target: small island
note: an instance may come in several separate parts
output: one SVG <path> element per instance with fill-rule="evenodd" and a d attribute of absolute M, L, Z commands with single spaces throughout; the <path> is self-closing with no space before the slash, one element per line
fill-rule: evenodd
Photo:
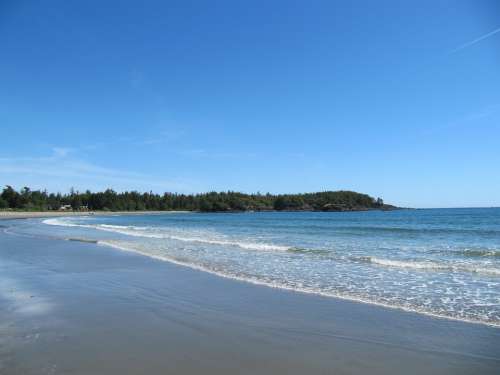
<path fill-rule="evenodd" d="M 25 187 L 18 192 L 8 184 L 0 195 L 0 210 L 46 211 L 174 211 L 219 212 L 270 211 L 348 211 L 393 210 L 399 207 L 387 204 L 380 198 L 376 199 L 368 195 L 351 191 L 331 191 L 297 194 L 247 194 L 233 191 L 192 194 L 165 193 L 161 194 L 150 192 L 141 193 L 136 191 L 117 192 L 111 189 L 100 192 L 79 192 L 72 189 L 68 194 L 50 193 Z"/>

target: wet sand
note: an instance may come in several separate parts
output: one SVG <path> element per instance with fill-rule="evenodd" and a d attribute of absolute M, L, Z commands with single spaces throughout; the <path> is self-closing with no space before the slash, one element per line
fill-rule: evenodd
<path fill-rule="evenodd" d="M 500 328 L 436 318 L 382 307 L 264 287 L 227 279 L 187 268 L 91 243 L 22 237 L 2 233 L 0 227 L 0 374 L 282 374 L 497 374 L 500 367 Z M 0 226 L 13 223 L 3 221 Z"/>

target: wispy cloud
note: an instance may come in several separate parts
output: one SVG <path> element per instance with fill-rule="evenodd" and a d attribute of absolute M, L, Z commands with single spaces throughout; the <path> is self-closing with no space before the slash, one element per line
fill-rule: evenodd
<path fill-rule="evenodd" d="M 52 149 L 55 157 L 64 157 L 68 155 L 73 149 L 72 148 L 60 147 L 55 147 Z"/>
<path fill-rule="evenodd" d="M 187 149 L 183 150 L 178 150 L 176 153 L 182 156 L 195 158 L 212 159 L 248 159 L 257 158 L 259 155 L 253 152 L 235 152 L 227 151 L 225 152 L 213 151 L 202 149 Z"/>
<path fill-rule="evenodd" d="M 490 106 L 470 113 L 462 117 L 463 118 L 456 119 L 447 123 L 427 128 L 427 127 L 421 132 L 424 134 L 429 135 L 445 131 L 449 133 L 451 129 L 457 130 L 461 128 L 465 128 L 482 126 L 486 126 L 492 122 L 487 120 L 499 113 L 500 106 Z"/>
<path fill-rule="evenodd" d="M 98 142 L 84 145 L 78 148 L 81 150 L 94 150 L 112 147 L 133 146 L 148 146 L 158 144 L 163 144 L 177 142 L 187 134 L 184 130 L 174 129 L 169 130 L 161 130 L 156 133 L 151 135 L 148 137 L 134 137 L 130 136 L 124 137 L 118 137 L 108 141 Z M 66 149 L 72 151 L 76 149 Z"/>
<path fill-rule="evenodd" d="M 63 147 L 53 147 L 51 155 L 39 157 L 20 157 L 16 158 L 6 157 L 0 158 L 0 171 L 5 179 L 3 183 L 13 183 L 9 180 L 19 181 L 24 184 L 30 182 L 38 186 L 51 188 L 66 189 L 72 186 L 80 188 L 100 188 L 111 187 L 121 190 L 128 189 L 166 191 L 190 191 L 190 186 L 185 182 L 174 180 L 166 180 L 161 177 L 125 170 L 104 167 L 94 164 L 70 154 L 71 149 Z"/>
<path fill-rule="evenodd" d="M 139 139 L 134 142 L 137 145 L 148 145 L 168 143 L 175 142 L 179 140 L 186 135 L 184 130 L 180 130 L 174 129 L 176 130 L 165 130 L 158 132 L 155 136 L 148 138 L 143 139 Z"/>
<path fill-rule="evenodd" d="M 459 51 L 469 47 L 473 45 L 498 33 L 500 33 L 500 28 L 498 28 L 481 36 L 475 39 L 461 45 L 449 52 L 451 53 L 455 53 Z"/>

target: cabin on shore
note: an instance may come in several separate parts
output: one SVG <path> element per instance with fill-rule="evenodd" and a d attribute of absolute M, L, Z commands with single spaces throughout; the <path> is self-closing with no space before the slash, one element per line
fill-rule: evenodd
<path fill-rule="evenodd" d="M 64 205 L 61 205 L 59 209 L 59 211 L 72 211 L 70 210 L 77 211 L 89 211 L 89 209 L 88 205 L 82 205 L 75 209 L 74 209 L 72 205 L 68 204 Z"/>

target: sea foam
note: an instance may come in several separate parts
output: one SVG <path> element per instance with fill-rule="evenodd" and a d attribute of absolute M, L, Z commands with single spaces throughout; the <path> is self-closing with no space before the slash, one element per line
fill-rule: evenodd
<path fill-rule="evenodd" d="M 488 212 L 488 220 L 476 213 L 453 215 L 447 212 L 429 210 L 363 214 L 307 213 L 261 213 L 238 215 L 197 214 L 177 216 L 115 216 L 52 218 L 43 223 L 60 227 L 49 232 L 56 237 L 91 240 L 99 243 L 212 273 L 220 276 L 274 287 L 343 298 L 419 312 L 432 315 L 496 325 L 500 324 L 499 288 L 500 284 L 499 232 L 495 229 L 500 223 L 500 211 L 497 219 L 491 220 L 493 211 Z M 385 226 L 387 230 L 373 231 L 374 226 Z M 345 229 L 359 226 L 357 232 Z"/>
<path fill-rule="evenodd" d="M 199 243 L 212 245 L 231 246 L 237 247 L 248 250 L 267 251 L 288 251 L 292 247 L 281 245 L 244 241 L 238 240 L 214 238 L 215 234 L 202 233 L 202 234 L 186 231 L 178 231 L 171 229 L 142 226 L 126 226 L 106 224 L 79 224 L 65 220 L 57 219 L 48 219 L 43 221 L 45 224 L 72 227 L 92 228 L 98 230 L 117 233 L 129 236 L 162 239 L 169 239 L 178 241 Z"/>

